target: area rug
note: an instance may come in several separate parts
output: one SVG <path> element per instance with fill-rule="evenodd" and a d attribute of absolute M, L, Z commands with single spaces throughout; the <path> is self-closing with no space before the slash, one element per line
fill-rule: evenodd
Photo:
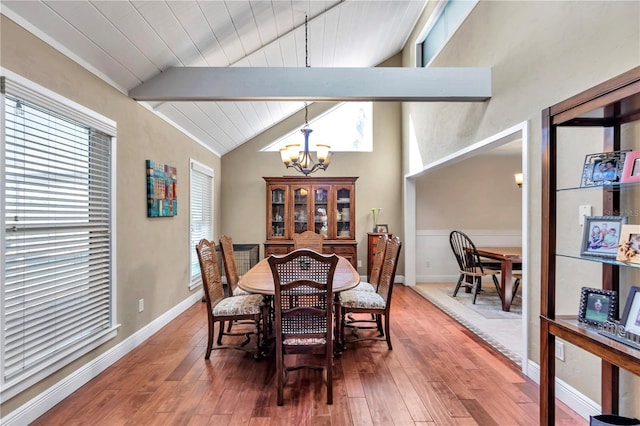
<path fill-rule="evenodd" d="M 443 285 L 438 287 L 437 290 L 443 296 L 449 297 L 451 300 L 461 304 L 467 308 L 474 311 L 488 319 L 519 319 L 522 314 L 522 301 L 519 294 L 514 298 L 509 312 L 503 311 L 499 295 L 494 287 L 484 289 L 478 294 L 475 305 L 473 302 L 473 294 L 464 292 L 464 287 L 460 289 L 455 297 L 452 296 L 456 285 Z"/>
<path fill-rule="evenodd" d="M 514 362 L 519 365 L 521 361 L 522 331 L 522 301 L 519 295 L 514 299 L 510 312 L 505 312 L 501 310 L 500 300 L 495 288 L 486 289 L 478 295 L 475 306 L 472 302 L 473 295 L 460 290 L 454 299 L 452 295 L 456 284 L 438 283 L 429 283 L 427 284 L 419 284 L 411 287 L 441 310 L 467 328 Z"/>

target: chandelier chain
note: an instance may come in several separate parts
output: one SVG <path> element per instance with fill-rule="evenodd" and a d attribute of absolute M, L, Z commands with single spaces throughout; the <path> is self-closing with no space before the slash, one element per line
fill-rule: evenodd
<path fill-rule="evenodd" d="M 310 67 L 308 57 L 308 16 L 309 15 L 305 14 L 305 67 L 308 68 Z"/>
<path fill-rule="evenodd" d="M 312 131 L 309 127 L 308 118 L 308 102 L 305 100 L 304 105 L 305 112 L 304 119 L 305 124 L 301 130 L 304 135 L 304 151 L 300 151 L 295 148 L 300 145 L 291 145 L 292 149 L 289 149 L 289 146 L 280 149 L 282 161 L 287 168 L 291 167 L 307 176 L 312 173 L 318 170 L 326 170 L 329 165 L 332 153 L 329 151 L 330 147 L 325 144 L 316 144 L 318 158 L 317 163 L 313 161 L 309 149 L 309 136 Z M 305 13 L 305 67 L 310 69 L 309 61 L 308 38 L 308 14 Z"/>

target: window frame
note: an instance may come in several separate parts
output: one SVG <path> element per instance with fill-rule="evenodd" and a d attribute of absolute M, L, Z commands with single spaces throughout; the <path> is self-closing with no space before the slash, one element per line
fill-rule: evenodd
<path fill-rule="evenodd" d="M 210 235 L 206 237 L 209 240 L 213 240 L 213 233 L 215 220 L 214 217 L 214 211 L 215 201 L 214 197 L 215 191 L 215 173 L 213 169 L 193 159 L 190 159 L 190 176 L 189 180 L 190 184 L 189 222 L 189 227 L 190 231 L 188 240 L 190 257 L 190 265 L 189 290 L 193 290 L 202 286 L 202 281 L 199 270 L 199 263 L 197 258 L 197 254 L 195 250 L 195 246 L 199 240 L 194 243 L 193 227 L 194 223 L 193 212 L 193 204 L 195 199 L 194 194 L 194 186 L 193 184 L 194 172 L 207 176 L 211 179 L 211 196 L 210 215 L 211 219 L 210 228 Z M 196 265 L 199 274 L 194 274 L 193 266 Z"/>
<path fill-rule="evenodd" d="M 447 0 L 437 4 L 417 39 L 418 41 L 415 45 L 415 67 L 429 67 L 438 55 L 475 8 L 480 0 Z M 465 3 L 469 3 L 469 8 L 465 15 L 457 21 L 445 25 L 449 26 L 453 24 L 443 35 L 443 40 L 441 45 L 437 46 L 433 55 L 425 63 L 424 53 L 425 43 L 432 32 L 442 19 L 448 19 L 445 15 L 452 4 L 459 5 Z"/>
<path fill-rule="evenodd" d="M 44 361 L 40 367 L 16 376 L 9 380 L 5 380 L 4 352 L 0 354 L 0 382 L 1 386 L 0 399 L 2 403 L 37 383 L 113 338 L 117 335 L 118 326 L 117 319 L 117 302 L 116 225 L 116 179 L 111 179 L 109 186 L 110 193 L 109 202 L 110 216 L 108 224 L 109 232 L 109 295 L 108 308 L 110 313 L 108 327 L 93 334 L 87 339 L 73 344 Z M 112 120 L 77 103 L 4 68 L 0 68 L 1 83 L 0 98 L 0 135 L 2 142 L 0 149 L 0 175 L 5 176 L 5 136 L 5 92 L 9 94 L 76 121 L 110 136 L 110 151 L 109 166 L 111 176 L 117 176 L 116 171 L 117 123 Z M 4 225 L 0 227 L 0 274 L 3 278 L 0 283 L 0 346 L 4 347 L 5 329 L 5 314 L 4 310 L 5 292 L 4 280 L 6 251 L 5 247 L 6 231 Z M 0 195 L 3 201 L 0 205 L 0 217 L 5 218 L 6 183 L 3 178 L 0 182 Z"/>

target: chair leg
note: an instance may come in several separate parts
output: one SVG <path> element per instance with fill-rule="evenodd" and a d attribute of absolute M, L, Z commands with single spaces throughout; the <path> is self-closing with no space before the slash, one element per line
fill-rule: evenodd
<path fill-rule="evenodd" d="M 517 293 L 518 288 L 520 284 L 520 278 L 517 278 L 514 283 L 514 285 L 512 291 L 512 301 L 513 299 Z"/>
<path fill-rule="evenodd" d="M 475 304 L 476 303 L 476 299 L 478 294 L 481 289 L 481 277 L 476 277 L 475 282 L 476 280 L 476 284 L 474 287 L 474 291 L 473 302 L 471 303 Z"/>
<path fill-rule="evenodd" d="M 212 351 L 212 349 L 214 337 L 215 330 L 214 329 L 214 322 L 210 319 L 209 318 L 208 333 L 208 338 L 207 347 L 205 355 L 206 360 L 210 359 L 210 355 Z"/>
<path fill-rule="evenodd" d="M 454 297 L 456 297 L 457 293 L 458 292 L 461 285 L 462 281 L 464 277 L 465 276 L 461 274 L 454 291 L 453 296 Z"/>
<path fill-rule="evenodd" d="M 222 345 L 222 338 L 224 333 L 225 323 L 227 322 L 223 321 L 220 321 L 217 342 L 218 345 Z"/>
<path fill-rule="evenodd" d="M 344 307 L 340 306 L 339 310 L 338 315 L 340 315 L 340 329 L 341 343 L 341 347 L 344 351 L 346 343 L 345 338 L 345 320 L 346 310 Z"/>
<path fill-rule="evenodd" d="M 492 278 L 498 294 L 500 298 L 501 301 L 503 301 L 502 298 L 502 294 L 500 284 L 497 279 L 496 275 L 492 275 Z"/>
<path fill-rule="evenodd" d="M 283 399 L 284 377 L 284 368 L 283 349 L 281 345 L 277 345 L 276 352 L 276 363 L 277 385 L 277 405 L 282 407 L 283 403 Z"/>
<path fill-rule="evenodd" d="M 384 336 L 384 334 L 382 322 L 382 315 L 378 314 L 376 316 L 376 321 L 377 327 L 379 334 L 380 337 Z"/>
<path fill-rule="evenodd" d="M 392 346 L 390 334 L 390 328 L 389 313 L 388 310 L 384 316 L 385 318 L 385 325 L 386 339 L 389 351 L 390 350 L 392 350 Z"/>
<path fill-rule="evenodd" d="M 333 373 L 332 368 L 333 354 L 328 354 L 326 362 L 327 362 L 326 369 L 326 380 L 327 404 L 333 404 Z"/>

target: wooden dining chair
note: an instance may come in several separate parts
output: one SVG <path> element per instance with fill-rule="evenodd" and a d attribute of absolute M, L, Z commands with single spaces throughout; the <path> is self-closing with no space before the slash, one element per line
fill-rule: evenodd
<path fill-rule="evenodd" d="M 224 234 L 219 241 L 226 279 L 229 290 L 229 295 L 233 296 L 250 294 L 238 287 L 239 278 L 240 279 L 234 250 L 232 238 Z"/>
<path fill-rule="evenodd" d="M 324 370 L 324 380 L 326 384 L 327 404 L 332 404 L 333 394 L 332 366 L 333 362 L 333 280 L 338 260 L 338 255 L 323 255 L 313 250 L 300 249 L 283 256 L 270 256 L 268 260 L 274 280 L 274 295 L 275 317 L 274 328 L 276 343 L 277 405 L 283 405 L 284 389 L 289 372 L 303 368 Z M 291 354 L 304 354 L 321 356 L 324 361 L 316 363 L 303 363 L 292 365 L 285 362 L 285 356 Z"/>
<path fill-rule="evenodd" d="M 379 235 L 374 255 L 372 260 L 371 273 L 367 281 L 362 281 L 352 290 L 359 291 L 372 292 L 372 293 L 377 291 L 381 271 L 384 259 L 386 247 L 388 239 L 388 235 L 384 234 L 380 236 Z"/>
<path fill-rule="evenodd" d="M 450 233 L 449 239 L 451 248 L 458 264 L 460 275 L 452 297 L 456 297 L 457 293 L 461 286 L 467 287 L 468 292 L 473 291 L 473 304 L 475 304 L 477 296 L 481 289 L 483 277 L 490 276 L 502 301 L 502 295 L 500 285 L 496 275 L 500 274 L 500 270 L 489 269 L 485 268 L 478 253 L 476 246 L 466 234 L 460 231 L 455 230 Z"/>
<path fill-rule="evenodd" d="M 219 270 L 216 250 L 214 242 L 202 239 L 196 246 L 203 282 L 203 286 L 207 307 L 208 329 L 208 341 L 205 355 L 205 359 L 210 359 L 211 350 L 231 348 L 239 349 L 249 352 L 254 351 L 257 358 L 260 354 L 261 344 L 261 330 L 260 326 L 263 309 L 263 295 L 243 295 L 231 297 L 225 297 L 224 291 Z M 252 330 L 234 333 L 224 331 L 226 321 L 235 321 L 238 320 L 253 320 Z M 244 342 L 234 345 L 230 344 L 222 345 L 222 336 L 245 336 Z M 255 349 L 245 346 L 250 342 L 252 333 L 258 336 Z M 214 345 L 214 326 L 217 321 L 219 324 L 217 345 Z"/>
<path fill-rule="evenodd" d="M 312 231 L 306 231 L 299 234 L 294 234 L 293 237 L 294 247 L 294 251 L 302 248 L 309 249 L 313 250 L 319 253 L 322 253 L 323 245 L 324 235 L 316 233 Z"/>
<path fill-rule="evenodd" d="M 365 340 L 379 340 L 387 342 L 388 349 L 392 350 L 390 331 L 390 314 L 391 300 L 397 265 L 401 247 L 401 243 L 397 235 L 386 242 L 380 276 L 376 292 L 367 292 L 352 290 L 341 292 L 339 296 L 340 333 L 339 333 L 342 347 L 347 343 Z M 349 322 L 345 321 L 347 314 L 353 314 L 366 313 L 375 315 L 375 326 L 366 325 L 363 323 L 371 323 L 370 319 L 362 320 L 354 317 Z M 378 336 L 360 336 L 357 330 L 372 329 L 377 329 Z M 356 337 L 347 340 L 345 336 L 345 327 L 353 330 Z M 382 317 L 384 317 L 384 330 L 382 323 Z"/>

